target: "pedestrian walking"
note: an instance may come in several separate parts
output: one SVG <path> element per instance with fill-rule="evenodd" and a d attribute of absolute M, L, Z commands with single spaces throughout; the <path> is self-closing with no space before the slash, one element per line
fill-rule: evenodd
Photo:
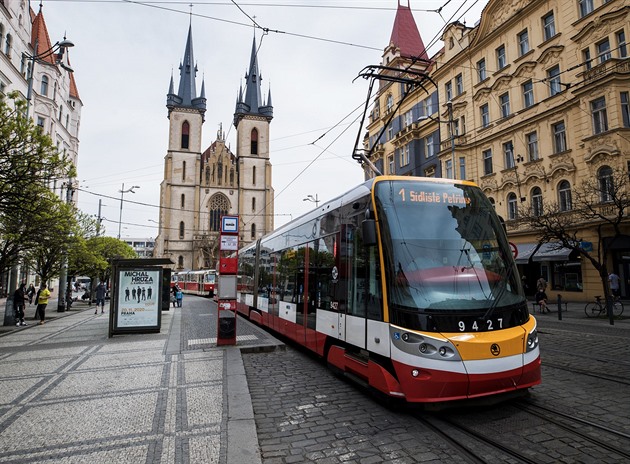
<path fill-rule="evenodd" d="M 100 305 L 101 309 L 101 314 L 105 313 L 104 312 L 104 305 L 106 292 L 106 288 L 103 282 L 99 282 L 98 286 L 96 288 L 96 306 L 95 313 L 93 314 L 97 314 L 99 305 Z"/>
<path fill-rule="evenodd" d="M 51 291 L 47 287 L 46 283 L 42 283 L 40 288 L 37 293 L 36 302 L 37 303 L 36 316 L 37 317 L 39 316 L 40 320 L 39 325 L 45 324 L 45 310 L 49 299 L 51 295 Z"/>
<path fill-rule="evenodd" d="M 611 272 L 608 278 L 611 292 L 613 296 L 617 299 L 620 297 L 620 279 L 618 275 L 613 272 Z"/>
<path fill-rule="evenodd" d="M 183 298 L 183 292 L 180 290 L 182 289 L 178 289 L 176 293 L 177 308 L 178 307 L 182 308 Z"/>
<path fill-rule="evenodd" d="M 33 302 L 33 299 L 37 292 L 33 284 L 31 283 L 28 288 L 27 293 L 29 300 L 29 304 L 30 306 Z"/>
<path fill-rule="evenodd" d="M 25 310 L 26 291 L 27 291 L 25 282 L 23 282 L 18 289 L 14 292 L 13 304 L 14 303 L 16 322 L 16 326 L 25 326 L 27 325 L 24 320 Z"/>

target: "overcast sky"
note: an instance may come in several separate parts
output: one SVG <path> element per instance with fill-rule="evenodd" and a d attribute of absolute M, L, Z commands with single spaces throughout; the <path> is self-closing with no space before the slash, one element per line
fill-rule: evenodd
<path fill-rule="evenodd" d="M 367 65 L 380 64 L 384 48 L 388 45 L 397 6 L 396 0 L 342 0 L 324 1 L 277 0 L 237 2 L 210 0 L 192 4 L 193 53 L 198 66 L 197 93 L 205 76 L 207 108 L 203 134 L 203 150 L 213 142 L 221 123 L 233 152 L 237 150 L 232 122 L 237 93 L 248 67 L 254 32 L 260 48 L 258 59 L 264 96 L 271 87 L 274 116 L 270 128 L 270 152 L 275 193 L 276 228 L 316 206 L 303 198 L 311 195 L 325 202 L 364 180 L 359 164 L 350 157 L 358 134 L 364 135 L 359 125 L 369 82 L 356 76 Z M 166 96 L 172 71 L 177 88 L 190 17 L 190 2 L 160 1 L 143 3 L 123 1 L 48 0 L 44 2 L 44 15 L 53 44 L 65 34 L 75 45 L 69 54 L 83 108 L 81 119 L 78 173 L 81 186 L 78 205 L 85 213 L 97 215 L 100 197 L 106 235 L 117 236 L 121 187 L 140 186 L 135 194 L 125 194 L 121 237 L 156 237 L 160 186 L 162 180 L 168 133 Z M 411 0 L 411 9 L 430 57 L 442 47 L 439 36 L 445 23 L 457 19 L 473 27 L 487 1 Z M 252 26 L 252 21 L 270 31 L 266 34 Z M 150 206 L 135 205 L 127 200 L 140 202 Z M 431 12 L 445 5 L 440 14 Z M 37 12 L 38 3 L 30 3 Z"/>

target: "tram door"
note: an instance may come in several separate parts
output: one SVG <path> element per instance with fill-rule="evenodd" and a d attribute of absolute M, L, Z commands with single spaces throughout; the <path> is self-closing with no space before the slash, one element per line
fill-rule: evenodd
<path fill-rule="evenodd" d="M 356 347 L 362 349 L 366 349 L 367 322 L 366 318 L 371 284 L 369 277 L 371 273 L 369 256 L 370 248 L 366 249 L 363 245 L 361 234 L 361 228 L 356 226 L 351 229 L 351 234 L 348 238 L 351 244 L 348 248 L 350 252 L 349 261 L 350 269 L 348 291 L 349 289 L 348 302 L 349 302 L 345 318 L 345 340 Z"/>

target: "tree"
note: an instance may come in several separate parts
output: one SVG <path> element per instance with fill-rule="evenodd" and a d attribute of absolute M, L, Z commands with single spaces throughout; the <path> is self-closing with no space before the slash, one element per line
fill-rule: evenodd
<path fill-rule="evenodd" d="M 50 216 L 51 211 L 61 211 L 50 207 L 53 201 L 49 187 L 57 179 L 75 176 L 74 168 L 70 160 L 60 154 L 49 137 L 26 116 L 26 102 L 18 98 L 18 93 L 12 92 L 8 95 L 12 104 L 4 97 L 0 95 L 0 273 L 19 263 L 23 252 L 37 241 L 42 231 L 42 226 L 47 226 L 37 220 L 41 212 L 45 210 L 49 221 L 56 221 L 60 219 Z"/>
<path fill-rule="evenodd" d="M 24 254 L 25 259 L 32 267 L 35 273 L 40 276 L 42 283 L 54 277 L 58 276 L 68 251 L 76 240 L 78 229 L 75 217 L 75 210 L 73 206 L 59 200 L 55 195 L 48 191 L 46 195 L 47 201 L 40 200 L 38 209 L 29 220 L 38 232 L 35 240 L 30 243 Z"/>
<path fill-rule="evenodd" d="M 519 222 L 527 225 L 537 234 L 539 243 L 557 243 L 559 248 L 564 247 L 574 251 L 590 262 L 597 271 L 600 277 L 611 323 L 612 323 L 612 301 L 610 296 L 608 264 L 610 245 L 625 236 L 623 227 L 630 223 L 625 213 L 630 206 L 630 183 L 627 172 L 622 170 L 600 169 L 599 176 L 586 178 L 577 188 L 573 189 L 567 201 L 562 205 L 556 202 L 543 205 L 542 209 L 529 206 L 519 209 L 518 214 Z M 591 249 L 584 247 L 582 237 L 589 230 L 593 231 L 597 238 L 597 246 Z"/>

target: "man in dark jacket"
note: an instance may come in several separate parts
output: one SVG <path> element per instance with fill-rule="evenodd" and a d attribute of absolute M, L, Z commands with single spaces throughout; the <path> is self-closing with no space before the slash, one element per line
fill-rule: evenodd
<path fill-rule="evenodd" d="M 15 310 L 16 318 L 16 326 L 25 326 L 27 325 L 24 320 L 25 313 L 24 311 L 26 292 L 26 283 L 22 282 L 20 286 L 14 293 L 13 301 Z"/>

